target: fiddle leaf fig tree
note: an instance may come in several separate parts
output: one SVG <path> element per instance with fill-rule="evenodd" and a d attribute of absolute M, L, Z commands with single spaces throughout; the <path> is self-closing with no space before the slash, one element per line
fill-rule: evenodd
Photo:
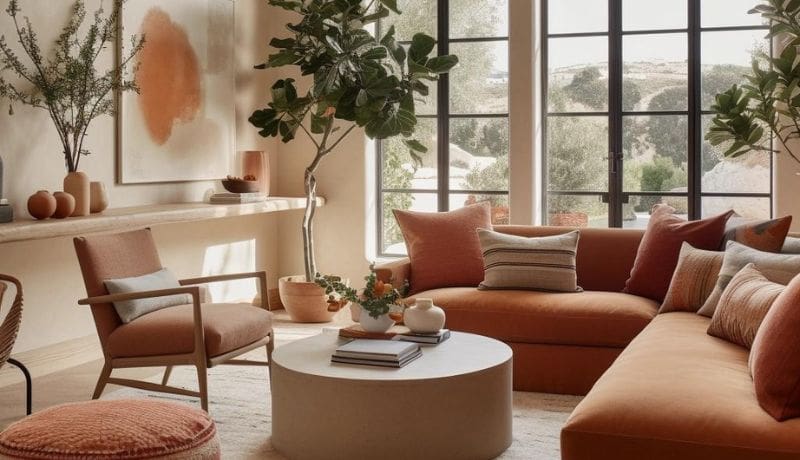
<path fill-rule="evenodd" d="M 263 137 L 280 137 L 283 143 L 290 143 L 299 133 L 309 138 L 317 151 L 305 172 L 305 189 L 307 200 L 302 226 L 306 281 L 314 281 L 317 274 L 313 242 L 313 222 L 316 208 L 317 186 L 315 174 L 322 161 L 356 128 L 362 128 L 369 138 L 379 140 L 401 135 L 413 158 L 418 159 L 427 149 L 413 136 L 417 122 L 415 114 L 415 96 L 426 96 L 429 91 L 428 85 L 457 64 L 459 59 L 453 55 L 430 57 L 435 48 L 435 39 L 422 33 L 414 35 L 407 50 L 396 41 L 394 26 L 379 38 L 374 36 L 363 27 L 394 14 L 400 14 L 395 0 L 374 0 L 370 3 L 359 0 L 268 0 L 269 4 L 299 14 L 299 22 L 286 25 L 292 36 L 285 38 L 273 38 L 269 45 L 277 50 L 257 69 L 296 66 L 300 75 L 313 77 L 308 90 L 300 92 L 293 78 L 280 79 L 271 87 L 271 100 L 265 108 L 255 111 L 249 119 Z"/>
<path fill-rule="evenodd" d="M 714 146 L 725 144 L 726 149 L 722 154 L 727 157 L 737 157 L 750 152 L 774 152 L 763 140 L 766 129 L 770 130 L 791 157 L 800 164 L 800 154 L 794 141 L 800 138 L 800 62 L 797 58 L 800 44 L 800 0 L 767 0 L 751 9 L 749 14 L 759 14 L 769 22 L 770 27 L 767 39 L 778 37 L 785 41 L 785 46 L 777 57 L 761 53 L 758 59 L 753 60 L 751 73 L 745 76 L 747 84 L 734 86 L 717 96 L 711 108 L 715 115 L 705 138 Z M 762 69 L 763 62 L 770 64 Z"/>

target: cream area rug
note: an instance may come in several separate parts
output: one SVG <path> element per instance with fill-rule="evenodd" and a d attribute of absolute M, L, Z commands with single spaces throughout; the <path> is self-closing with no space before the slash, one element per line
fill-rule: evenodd
<path fill-rule="evenodd" d="M 267 369 L 262 367 L 232 366 L 218 366 L 209 370 L 209 410 L 217 425 L 224 459 L 284 459 L 273 448 L 270 442 L 271 424 L 270 398 Z M 560 458 L 559 447 L 560 430 L 567 418 L 581 398 L 574 396 L 521 392 L 514 392 L 513 444 L 499 459 L 556 460 Z M 135 389 L 123 388 L 106 394 L 101 399 L 151 398 L 184 402 L 199 407 L 199 401 L 193 398 L 140 391 Z M 170 381 L 172 385 L 196 390 L 196 375 L 194 368 L 182 367 L 174 370 Z"/>

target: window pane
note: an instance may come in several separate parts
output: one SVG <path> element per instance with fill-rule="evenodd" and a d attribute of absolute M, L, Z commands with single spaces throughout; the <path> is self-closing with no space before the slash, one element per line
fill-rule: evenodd
<path fill-rule="evenodd" d="M 771 204 L 769 198 L 733 197 L 702 197 L 702 216 L 706 217 L 720 214 L 732 209 L 741 216 L 746 218 L 761 219 L 767 219 L 771 217 Z"/>
<path fill-rule="evenodd" d="M 623 140 L 624 170 L 623 191 L 630 192 L 686 191 L 688 182 L 687 164 L 688 136 L 687 116 L 680 115 L 666 115 L 664 116 L 628 116 L 623 118 Z"/>
<path fill-rule="evenodd" d="M 608 227 L 608 205 L 602 201 L 600 196 L 585 196 L 548 194 L 547 202 L 548 218 L 548 225 L 558 226 L 579 227 Z"/>
<path fill-rule="evenodd" d="M 383 234 L 381 246 L 381 252 L 385 254 L 406 254 L 406 250 L 403 237 L 392 211 L 394 209 L 411 210 L 429 212 L 436 212 L 438 208 L 437 197 L 436 193 L 418 193 L 414 194 L 406 193 L 391 193 L 382 193 L 383 205 L 383 209 L 382 224 Z"/>
<path fill-rule="evenodd" d="M 583 37 L 579 38 L 560 38 L 550 39 L 548 43 L 548 111 L 553 112 L 591 112 L 608 110 L 608 39 L 604 37 Z"/>
<path fill-rule="evenodd" d="M 622 0 L 623 24 L 623 30 L 627 31 L 635 30 L 683 29 L 687 27 L 687 5 L 686 0 Z"/>
<path fill-rule="evenodd" d="M 508 155 L 509 149 L 508 118 L 457 118 L 450 121 L 450 189 L 455 190 L 481 190 L 504 191 L 509 189 L 509 166 Z"/>
<path fill-rule="evenodd" d="M 381 21 L 381 29 L 384 34 L 392 24 L 396 30 L 395 38 L 400 41 L 410 41 L 415 33 L 421 32 L 436 38 L 437 24 L 437 0 L 397 0 L 398 9 L 403 13 L 399 15 L 393 13 L 387 18 Z"/>
<path fill-rule="evenodd" d="M 403 143 L 403 138 L 398 136 L 382 141 L 382 185 L 384 189 L 437 189 L 437 123 L 435 118 L 419 118 L 415 134 L 415 138 L 428 148 L 427 152 L 421 155 L 422 165 L 415 163 L 410 156 L 408 147 Z"/>
<path fill-rule="evenodd" d="M 657 34 L 653 35 L 623 36 L 623 100 L 627 100 L 626 106 L 633 106 L 638 110 L 687 110 L 687 98 L 688 71 L 687 62 L 687 34 Z"/>
<path fill-rule="evenodd" d="M 551 0 L 547 2 L 548 16 L 548 34 L 583 32 L 603 32 L 608 30 L 608 0 Z"/>
<path fill-rule="evenodd" d="M 508 0 L 449 0 L 449 29 L 451 38 L 508 37 Z"/>
<path fill-rule="evenodd" d="M 769 152 L 748 153 L 737 158 L 724 158 L 723 153 L 728 146 L 724 144 L 713 148 L 708 142 L 704 141 L 702 153 L 702 191 L 718 193 L 769 193 L 771 188 L 771 158 Z M 713 115 L 703 115 L 703 133 L 706 133 L 710 126 Z M 765 136 L 764 142 L 766 147 L 769 143 L 769 139 Z"/>
<path fill-rule="evenodd" d="M 702 35 L 702 52 L 701 56 L 702 66 L 702 106 L 706 111 L 715 101 L 715 95 L 728 89 L 734 84 L 741 84 L 747 82 L 743 75 L 751 72 L 751 62 L 761 52 L 766 54 L 769 50 L 769 43 L 764 37 L 766 31 L 760 30 L 745 31 L 705 32 Z M 762 64 L 762 68 L 767 68 L 767 64 Z"/>
<path fill-rule="evenodd" d="M 450 88 L 450 108 L 452 113 L 474 113 L 479 114 L 508 112 L 508 42 L 455 43 L 450 45 L 450 52 L 459 56 L 459 65 L 449 73 Z"/>
<path fill-rule="evenodd" d="M 685 219 L 688 219 L 688 198 L 684 196 L 629 196 L 629 203 L 623 206 L 623 228 L 639 228 L 643 229 L 647 227 L 650 217 L 650 211 L 655 204 L 663 203 L 671 206 L 677 210 L 675 214 Z"/>
<path fill-rule="evenodd" d="M 747 12 L 755 6 L 758 2 L 751 0 L 701 0 L 701 27 L 716 27 L 735 26 L 758 25 L 767 23 L 759 14 L 748 14 Z"/>
<path fill-rule="evenodd" d="M 449 198 L 449 210 L 458 209 L 471 204 L 488 201 L 491 205 L 492 223 L 495 225 L 506 225 L 510 223 L 509 204 L 508 195 L 486 195 L 464 194 L 451 194 Z"/>
<path fill-rule="evenodd" d="M 547 154 L 546 161 L 548 177 L 547 184 L 548 190 L 563 191 L 596 191 L 603 192 L 608 190 L 608 122 L 606 117 L 551 117 L 547 118 Z"/>

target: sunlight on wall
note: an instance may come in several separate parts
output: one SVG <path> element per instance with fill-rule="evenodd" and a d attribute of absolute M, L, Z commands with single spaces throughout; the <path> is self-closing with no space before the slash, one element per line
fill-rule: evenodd
<path fill-rule="evenodd" d="M 255 239 L 246 240 L 222 244 L 208 247 L 205 252 L 202 272 L 203 276 L 249 272 L 256 271 L 256 244 Z M 250 302 L 259 294 L 255 279 L 246 279 L 213 284 L 209 285 L 209 293 L 213 302 Z"/>

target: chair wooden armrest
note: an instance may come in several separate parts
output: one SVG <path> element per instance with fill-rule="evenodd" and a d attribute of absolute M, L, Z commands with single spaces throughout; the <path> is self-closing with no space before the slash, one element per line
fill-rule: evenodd
<path fill-rule="evenodd" d="M 261 307 L 269 311 L 269 302 L 267 288 L 267 276 L 265 271 L 257 271 L 255 272 L 250 272 L 231 274 L 214 275 L 202 277 L 191 278 L 179 280 L 179 283 L 183 286 L 211 283 L 243 279 L 254 278 L 258 279 L 259 285 L 259 294 L 261 298 Z"/>

